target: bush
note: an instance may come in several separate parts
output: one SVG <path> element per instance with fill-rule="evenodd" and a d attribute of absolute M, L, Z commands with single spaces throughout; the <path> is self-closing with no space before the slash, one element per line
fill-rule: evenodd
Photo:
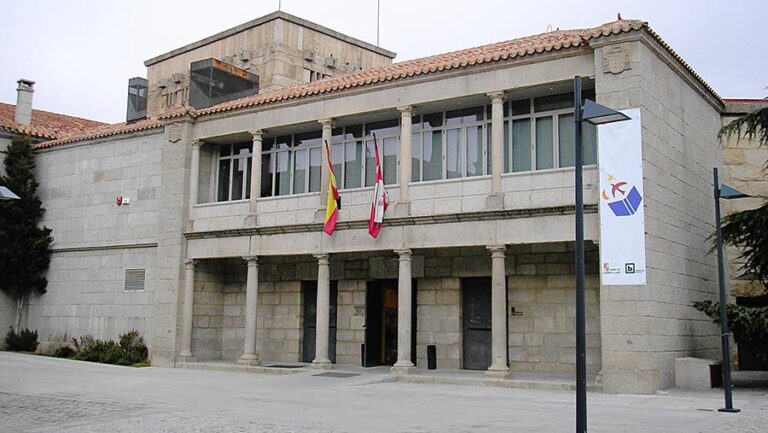
<path fill-rule="evenodd" d="M 54 350 L 51 354 L 51 356 L 59 358 L 73 358 L 76 353 L 76 352 L 72 347 L 68 346 L 64 345 L 66 346 L 61 346 Z"/>
<path fill-rule="evenodd" d="M 112 340 L 102 340 L 96 339 L 89 335 L 80 337 L 80 340 L 73 338 L 74 349 L 69 357 L 70 358 L 86 361 L 120 365 L 124 365 L 147 364 L 148 350 L 138 330 L 132 330 L 119 336 L 119 343 Z"/>
<path fill-rule="evenodd" d="M 39 343 L 37 331 L 32 331 L 26 328 L 17 333 L 16 333 L 12 327 L 5 337 L 6 350 L 18 352 L 34 352 L 37 348 Z"/>
<path fill-rule="evenodd" d="M 764 363 L 768 362 L 768 307 L 749 307 L 733 304 L 728 304 L 726 310 L 729 330 L 733 335 L 740 348 L 744 347 L 751 351 L 756 359 Z M 711 300 L 694 302 L 693 307 L 711 318 L 716 323 L 720 324 L 720 304 Z"/>

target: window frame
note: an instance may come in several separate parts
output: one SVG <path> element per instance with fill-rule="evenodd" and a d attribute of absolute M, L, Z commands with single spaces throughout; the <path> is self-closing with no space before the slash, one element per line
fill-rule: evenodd
<path fill-rule="evenodd" d="M 250 200 L 250 184 L 249 179 L 251 175 L 251 168 L 253 153 L 253 145 L 242 147 L 248 152 L 235 154 L 234 152 L 235 146 L 246 144 L 248 142 L 239 142 L 235 143 L 216 144 L 215 159 L 215 163 L 214 180 L 215 178 L 214 191 L 214 202 L 220 203 L 227 202 Z M 244 168 L 243 172 L 242 197 L 238 199 L 232 199 L 235 162 L 243 159 Z M 226 199 L 219 198 L 220 188 L 220 174 L 221 162 L 225 160 L 229 161 L 229 171 L 227 197 Z M 229 155 L 222 156 L 222 146 L 229 146 Z"/>

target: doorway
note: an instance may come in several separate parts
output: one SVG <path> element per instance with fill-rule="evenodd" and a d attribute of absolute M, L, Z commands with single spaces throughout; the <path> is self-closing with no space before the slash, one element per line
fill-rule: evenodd
<path fill-rule="evenodd" d="M 490 367 L 492 359 L 491 318 L 491 278 L 466 278 L 461 280 L 462 302 L 462 330 L 463 334 L 462 353 L 462 364 L 464 369 L 477 370 L 486 370 Z"/>
<path fill-rule="evenodd" d="M 382 365 L 394 365 L 397 360 L 397 352 L 398 300 L 398 280 L 393 279 L 389 280 L 373 280 L 367 282 L 366 291 L 365 336 L 362 364 L 365 368 Z M 415 279 L 412 283 L 411 359 L 415 366 L 416 354 L 415 346 L 416 338 L 416 295 L 417 291 Z"/>
<path fill-rule="evenodd" d="M 302 356 L 302 362 L 310 363 L 315 359 L 316 343 L 316 324 L 317 302 L 317 281 L 302 281 L 303 307 L 303 333 Z M 337 323 L 337 281 L 330 281 L 330 294 L 329 339 L 328 356 L 332 363 L 336 363 L 336 345 Z"/>

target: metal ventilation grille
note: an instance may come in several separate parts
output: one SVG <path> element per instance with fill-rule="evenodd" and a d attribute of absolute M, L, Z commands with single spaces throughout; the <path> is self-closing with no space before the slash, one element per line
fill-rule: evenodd
<path fill-rule="evenodd" d="M 124 286 L 124 291 L 136 291 L 145 290 L 146 274 L 146 268 L 135 268 L 133 269 L 125 269 Z"/>

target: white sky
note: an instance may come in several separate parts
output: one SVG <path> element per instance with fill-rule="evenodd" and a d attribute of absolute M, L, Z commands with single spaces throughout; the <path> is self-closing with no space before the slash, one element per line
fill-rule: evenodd
<path fill-rule="evenodd" d="M 16 103 L 16 80 L 22 77 L 35 80 L 34 108 L 110 122 L 124 122 L 128 78 L 147 75 L 142 61 L 272 12 L 278 8 L 278 0 L 217 0 L 213 1 L 185 0 L 27 0 L 6 2 L 2 7 L 0 27 L 4 59 L 0 68 L 0 102 Z M 616 19 L 617 11 L 624 17 L 645 20 L 723 97 L 762 98 L 768 96 L 765 24 L 768 17 L 768 1 L 762 0 L 613 0 L 527 1 L 511 0 L 381 0 L 381 23 L 380 46 L 398 53 L 395 62 L 545 32 L 549 26 L 565 29 L 591 27 Z M 376 43 L 376 0 L 282 0 L 282 10 L 368 42 Z"/>

